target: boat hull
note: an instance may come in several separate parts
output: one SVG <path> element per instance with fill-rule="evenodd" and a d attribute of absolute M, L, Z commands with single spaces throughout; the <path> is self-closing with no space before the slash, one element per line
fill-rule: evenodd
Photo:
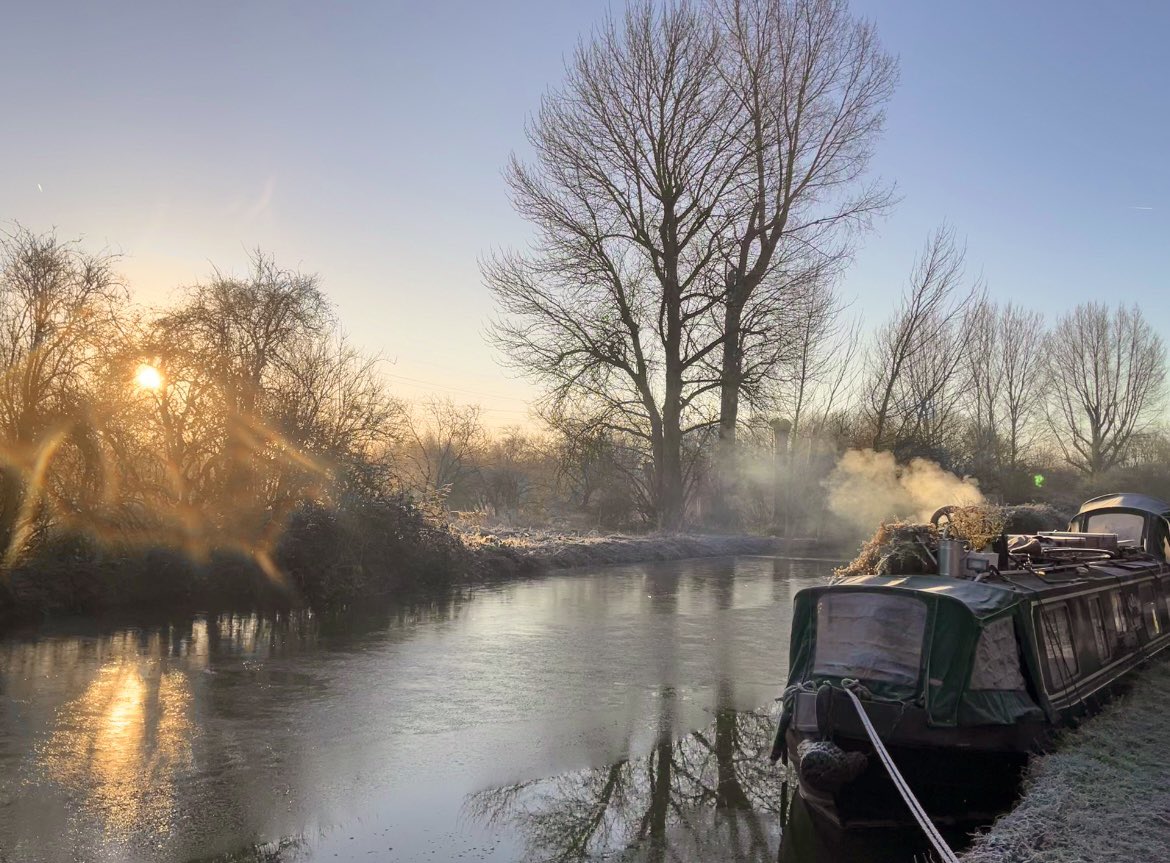
<path fill-rule="evenodd" d="M 947 747 L 887 745 L 887 750 L 917 798 L 934 822 L 943 825 L 962 825 L 988 822 L 1009 808 L 1017 796 L 1028 753 L 1017 751 L 964 750 Z M 830 739 L 845 752 L 863 752 L 868 759 L 864 770 L 855 779 L 835 789 L 820 787 L 801 772 L 796 753 L 802 741 L 819 739 L 816 735 L 789 730 L 787 743 L 792 761 L 796 764 L 800 794 L 813 812 L 836 827 L 845 829 L 901 826 L 913 823 L 913 817 L 869 742 L 838 735 Z"/>
<path fill-rule="evenodd" d="M 917 799 L 936 823 L 957 825 L 986 822 L 1010 807 L 1018 794 L 1022 773 L 1030 754 L 1048 747 L 1052 726 L 1040 719 L 1013 724 L 944 728 L 930 726 L 923 708 L 865 700 L 865 713 Z M 784 746 L 798 776 L 800 793 L 817 815 L 839 827 L 887 827 L 913 823 L 912 815 L 874 749 L 853 704 L 845 693 L 836 688 L 822 693 L 802 692 L 796 698 L 794 722 L 786 730 Z M 843 753 L 861 752 L 866 758 L 864 769 L 848 781 L 826 785 L 818 773 L 802 763 L 801 744 L 828 740 Z"/>

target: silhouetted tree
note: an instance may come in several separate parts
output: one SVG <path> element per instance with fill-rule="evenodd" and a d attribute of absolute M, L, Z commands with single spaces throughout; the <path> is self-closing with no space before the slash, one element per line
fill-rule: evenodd
<path fill-rule="evenodd" d="M 98 435 L 102 409 L 93 398 L 95 383 L 121 333 L 120 317 L 129 297 L 114 271 L 112 255 L 86 253 L 75 243 L 61 241 L 54 233 L 37 234 L 19 226 L 0 237 L 0 358 L 5 366 L 0 378 L 0 552 L 10 564 L 45 522 L 47 506 L 72 510 L 93 504 L 102 492 L 102 444 Z"/>
<path fill-rule="evenodd" d="M 1080 305 L 1059 320 L 1045 344 L 1050 378 L 1047 409 L 1052 432 L 1066 462 L 1084 474 L 1093 475 L 1107 471 L 1123 461 L 1135 434 L 1146 431 L 1155 419 L 1163 397 L 1166 374 L 1166 353 L 1164 343 L 1137 308 L 1116 307 L 1112 312 L 1103 304 L 1091 303 Z"/>

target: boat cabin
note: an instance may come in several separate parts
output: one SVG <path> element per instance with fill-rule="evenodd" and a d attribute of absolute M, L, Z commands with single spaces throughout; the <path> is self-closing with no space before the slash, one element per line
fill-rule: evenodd
<path fill-rule="evenodd" d="M 1069 525 L 1069 532 L 1117 535 L 1118 545 L 1140 549 L 1163 560 L 1170 560 L 1170 505 L 1160 500 L 1145 495 L 1130 493 L 1121 493 L 1096 497 L 1084 503 Z"/>

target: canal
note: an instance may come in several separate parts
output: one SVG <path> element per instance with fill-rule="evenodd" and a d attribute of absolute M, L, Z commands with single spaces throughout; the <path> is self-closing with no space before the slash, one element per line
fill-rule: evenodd
<path fill-rule="evenodd" d="M 797 589 L 822 581 L 832 564 L 807 560 L 742 557 L 598 568 L 484 589 L 437 603 L 329 615 L 199 615 L 148 622 L 61 622 L 8 636 L 0 645 L 0 859 L 13 861 L 606 860 L 910 860 L 922 851 L 913 836 L 834 837 L 817 830 L 798 805 L 788 821 L 782 773 L 766 759 L 786 669 L 791 603 Z"/>

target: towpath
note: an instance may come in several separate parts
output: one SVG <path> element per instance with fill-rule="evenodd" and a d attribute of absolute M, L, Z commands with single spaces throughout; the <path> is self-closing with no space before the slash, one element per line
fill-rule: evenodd
<path fill-rule="evenodd" d="M 1054 753 L 1035 760 L 1029 769 L 1025 791 L 1018 805 L 976 840 L 961 860 L 965 863 L 1099 863 L 1170 860 L 1170 775 L 1167 742 L 1170 738 L 1170 663 L 1160 662 L 1140 675 L 1127 695 L 1117 700 L 1066 738 Z"/>

